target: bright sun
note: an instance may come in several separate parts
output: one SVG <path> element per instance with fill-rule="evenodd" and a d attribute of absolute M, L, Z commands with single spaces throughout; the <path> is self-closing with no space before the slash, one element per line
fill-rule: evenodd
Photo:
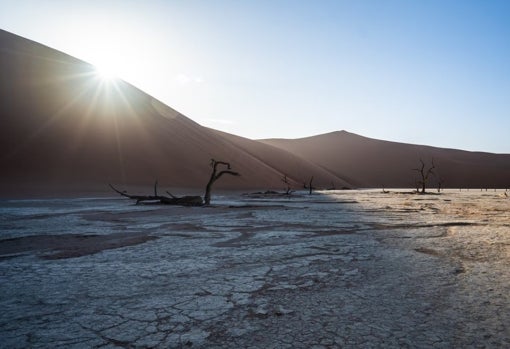
<path fill-rule="evenodd" d="M 103 62 L 99 64 L 95 64 L 95 70 L 98 77 L 100 79 L 104 81 L 109 81 L 114 80 L 119 78 L 119 74 L 115 66 L 112 62 Z"/>

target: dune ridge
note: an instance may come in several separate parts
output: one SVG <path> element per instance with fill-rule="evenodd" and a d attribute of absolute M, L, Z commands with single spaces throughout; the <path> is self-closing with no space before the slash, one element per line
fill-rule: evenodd
<path fill-rule="evenodd" d="M 482 152 L 476 152 L 386 141 L 369 138 L 345 131 L 337 131 L 330 133 L 297 139 L 265 139 L 260 142 L 284 149 L 327 169 L 332 173 L 345 179 L 359 187 L 392 187 L 397 188 L 408 187 L 413 188 L 417 179 L 417 172 L 412 170 L 420 167 L 420 158 L 425 162 L 426 168 L 430 167 L 433 161 L 435 165 L 435 175 L 430 180 L 429 186 L 437 186 L 439 179 L 443 187 L 456 188 L 510 188 L 510 154 L 497 154 Z"/>
<path fill-rule="evenodd" d="M 211 158 L 230 162 L 233 168 L 242 176 L 220 181 L 215 185 L 221 189 L 282 189 L 281 177 L 286 174 L 297 187 L 311 175 L 316 176 L 316 183 L 324 185 L 334 182 L 345 187 L 348 183 L 314 164 L 278 148 L 255 141 L 227 134 L 204 127 L 124 81 L 118 80 L 113 83 L 106 83 L 97 77 L 93 66 L 47 47 L 4 31 L 0 31 L 0 64 L 5 72 L 1 77 L 0 98 L 3 108 L 0 165 L 5 169 L 1 174 L 0 194 L 4 196 L 42 192 L 99 192 L 108 190 L 107 183 L 114 183 L 122 187 L 145 186 L 149 189 L 156 178 L 162 188 L 187 188 L 198 191 L 204 188 L 210 173 L 209 163 Z"/>
<path fill-rule="evenodd" d="M 510 155 L 467 152 L 373 140 L 345 132 L 338 132 L 294 140 L 273 139 L 256 141 L 204 127 L 121 79 L 109 82 L 99 79 L 93 66 L 61 52 L 0 29 L 0 103 L 2 107 L 0 138 L 0 197 L 109 192 L 107 184 L 112 183 L 124 188 L 150 188 L 157 179 L 162 189 L 202 191 L 208 179 L 210 158 L 226 161 L 242 176 L 219 181 L 215 186 L 220 189 L 254 190 L 283 189 L 282 176 L 287 175 L 294 188 L 299 189 L 313 176 L 316 188 L 341 187 L 413 187 L 411 168 L 416 167 L 419 156 L 425 160 L 434 157 L 446 186 L 503 187 L 510 185 Z"/>

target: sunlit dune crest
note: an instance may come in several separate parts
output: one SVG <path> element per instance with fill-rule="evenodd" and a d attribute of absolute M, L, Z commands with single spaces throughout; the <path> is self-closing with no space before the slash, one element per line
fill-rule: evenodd
<path fill-rule="evenodd" d="M 414 169 L 421 158 L 428 163 L 434 157 L 438 171 L 445 180 L 444 187 L 506 187 L 510 172 L 510 155 L 500 154 L 474 153 L 372 140 L 346 132 L 338 132 L 300 140 L 277 140 L 255 141 L 202 126 L 133 86 L 116 77 L 113 69 L 102 70 L 65 54 L 7 32 L 0 30 L 0 57 L 3 70 L 0 94 L 3 111 L 3 123 L 0 137 L 2 176 L 0 183 L 0 195 L 32 194 L 38 190 L 55 194 L 64 191 L 107 191 L 107 183 L 146 186 L 158 179 L 161 186 L 201 189 L 208 180 L 210 158 L 228 161 L 241 176 L 218 184 L 221 189 L 283 189 L 282 177 L 286 177 L 293 188 L 300 189 L 313 177 L 316 188 L 395 187 L 414 187 Z"/>
<path fill-rule="evenodd" d="M 158 113 L 163 116 L 170 119 L 176 118 L 179 114 L 178 112 L 168 106 L 157 100 L 153 98 L 151 100 L 151 104 Z"/>

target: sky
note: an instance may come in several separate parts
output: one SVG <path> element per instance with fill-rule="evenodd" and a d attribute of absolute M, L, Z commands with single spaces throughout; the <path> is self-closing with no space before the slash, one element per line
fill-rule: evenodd
<path fill-rule="evenodd" d="M 340 130 L 344 130 L 373 138 L 409 143 L 478 151 L 510 153 L 510 1 L 482 0 L 372 0 L 330 1 L 238 0 L 122 1 L 104 0 L 44 1 L 0 0 L 0 28 L 41 43 L 93 64 L 131 83 L 202 125 L 253 139 L 268 138 L 298 138 Z"/>

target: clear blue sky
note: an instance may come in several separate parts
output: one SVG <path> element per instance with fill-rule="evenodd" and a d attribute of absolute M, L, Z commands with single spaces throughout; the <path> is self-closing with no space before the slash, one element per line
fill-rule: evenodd
<path fill-rule="evenodd" d="M 0 24 L 1 28 L 42 43 L 92 63 L 115 69 L 120 76 L 201 124 L 250 138 L 296 138 L 343 129 L 373 138 L 471 150 L 510 153 L 510 1 L 471 0 L 343 1 L 219 1 L 129 1 L 48 1 L 0 0 Z"/>

